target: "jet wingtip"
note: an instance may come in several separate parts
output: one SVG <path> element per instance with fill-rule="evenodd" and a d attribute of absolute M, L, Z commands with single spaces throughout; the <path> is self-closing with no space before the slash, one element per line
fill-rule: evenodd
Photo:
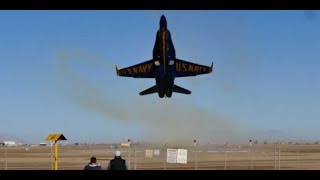
<path fill-rule="evenodd" d="M 120 73 L 116 65 L 115 66 L 117 75 L 118 75 L 119 77 Z"/>
<path fill-rule="evenodd" d="M 213 61 L 211 65 L 209 72 L 210 70 L 210 74 L 212 72 L 213 68 Z"/>

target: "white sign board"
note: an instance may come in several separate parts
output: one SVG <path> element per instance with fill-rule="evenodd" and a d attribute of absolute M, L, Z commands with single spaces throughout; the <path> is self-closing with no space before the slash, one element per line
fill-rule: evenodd
<path fill-rule="evenodd" d="M 177 149 L 167 149 L 167 163 L 176 163 L 177 161 Z"/>
<path fill-rule="evenodd" d="M 160 150 L 156 149 L 154 151 L 154 155 L 157 156 L 161 155 L 160 154 Z"/>
<path fill-rule="evenodd" d="M 187 162 L 187 150 L 185 149 L 178 149 L 177 152 L 177 163 L 182 163 L 186 164 Z"/>
<path fill-rule="evenodd" d="M 153 156 L 153 150 L 150 150 L 146 149 L 145 157 L 148 158 L 152 158 Z"/>

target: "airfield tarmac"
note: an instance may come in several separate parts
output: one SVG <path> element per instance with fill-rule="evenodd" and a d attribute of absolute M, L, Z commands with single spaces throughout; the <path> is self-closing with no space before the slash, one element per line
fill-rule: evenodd
<path fill-rule="evenodd" d="M 129 148 L 125 147 L 116 148 L 111 145 L 59 145 L 58 150 L 58 170 L 82 170 L 89 161 L 91 156 L 96 156 L 103 169 L 106 169 L 110 159 L 114 157 L 113 153 L 116 149 L 122 151 L 122 157 L 129 162 L 129 150 L 130 152 L 130 170 L 223 170 L 273 170 L 277 169 L 284 170 L 320 170 L 320 145 L 281 145 L 279 155 L 279 145 L 269 145 L 239 146 L 240 145 L 230 146 L 216 146 L 210 145 L 197 147 L 197 154 L 194 146 L 174 146 L 166 148 L 179 148 L 188 150 L 187 159 L 187 164 L 175 163 L 165 163 L 166 152 L 164 153 L 165 148 L 145 145 L 133 145 Z M 36 146 L 32 147 L 28 146 L 6 147 L 1 146 L 0 149 L 0 170 L 50 170 L 54 168 L 53 158 L 53 149 L 49 146 Z M 152 157 L 146 157 L 146 149 L 152 150 L 156 149 L 160 150 L 160 154 Z"/>

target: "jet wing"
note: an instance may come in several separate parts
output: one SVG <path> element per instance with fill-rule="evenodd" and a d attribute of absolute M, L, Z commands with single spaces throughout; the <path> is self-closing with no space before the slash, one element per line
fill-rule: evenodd
<path fill-rule="evenodd" d="M 213 68 L 213 63 L 211 64 L 211 68 L 210 66 L 206 66 L 190 62 L 184 60 L 176 59 L 175 62 L 175 77 L 183 77 L 200 75 L 204 74 L 208 74 L 212 72 Z"/>
<path fill-rule="evenodd" d="M 137 78 L 155 78 L 154 71 L 154 60 L 149 60 L 142 63 L 137 64 L 132 66 L 121 69 L 118 69 L 116 65 L 116 71 L 118 76 L 130 77 Z"/>

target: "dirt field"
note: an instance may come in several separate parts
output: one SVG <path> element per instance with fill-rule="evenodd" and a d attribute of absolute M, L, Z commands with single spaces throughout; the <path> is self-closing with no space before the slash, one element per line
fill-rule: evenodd
<path fill-rule="evenodd" d="M 187 160 L 187 164 L 173 163 L 166 163 L 166 152 L 164 147 L 155 147 L 144 145 L 132 145 L 130 148 L 126 147 L 117 148 L 122 152 L 122 157 L 130 163 L 130 170 L 223 170 L 272 170 L 276 169 L 285 170 L 320 170 L 320 145 L 281 145 L 279 154 L 279 145 L 257 145 L 252 147 L 244 146 L 201 146 L 197 147 L 197 154 L 195 151 L 195 147 L 191 146 L 187 147 L 167 147 L 172 148 L 188 149 Z M 53 154 L 51 147 L 31 147 L 27 146 L 5 147 L 0 147 L 0 170 L 49 170 L 54 169 Z M 115 148 L 110 145 L 83 145 L 73 146 L 58 146 L 58 170 L 82 170 L 84 166 L 88 163 L 91 156 L 96 156 L 103 169 L 106 169 L 110 159 L 112 159 Z M 146 149 L 156 149 L 160 150 L 160 155 L 151 157 L 145 157 Z"/>

